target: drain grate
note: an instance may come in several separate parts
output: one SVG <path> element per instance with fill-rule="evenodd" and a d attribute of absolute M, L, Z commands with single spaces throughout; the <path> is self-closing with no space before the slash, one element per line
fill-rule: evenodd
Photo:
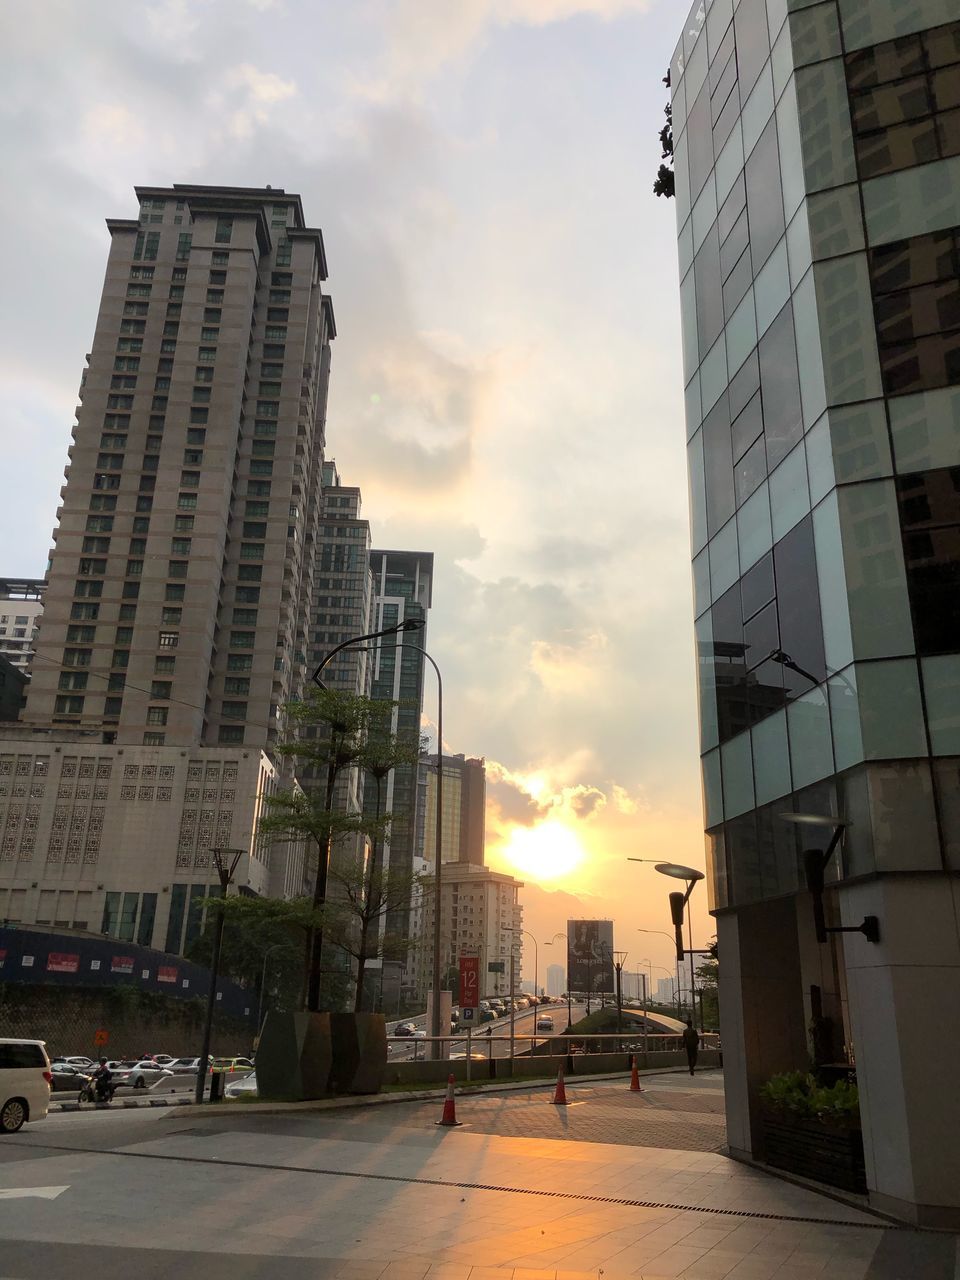
<path fill-rule="evenodd" d="M 68 1151 L 75 1154 L 80 1150 L 87 1154 L 216 1166 L 220 1168 L 244 1168 L 393 1183 L 447 1188 L 451 1190 L 474 1190 L 624 1207 L 649 1208 L 735 1218 L 832 1226 L 882 1231 L 887 1230 L 915 1231 L 908 1227 L 899 1227 L 887 1221 L 862 1222 L 785 1213 L 679 1204 L 672 1202 L 592 1195 L 587 1193 L 514 1187 L 468 1181 L 447 1180 L 380 1173 L 290 1165 L 267 1164 L 262 1162 L 123 1150 L 95 1150 L 46 1144 L 35 1144 L 47 1150 Z M 201 1136 L 201 1131 L 188 1132 L 189 1137 Z M 184 1136 L 183 1130 L 175 1136 Z"/>

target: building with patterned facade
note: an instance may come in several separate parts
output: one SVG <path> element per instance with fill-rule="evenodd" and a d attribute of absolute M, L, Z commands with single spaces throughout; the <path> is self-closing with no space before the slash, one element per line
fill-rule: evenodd
<path fill-rule="evenodd" d="M 43 595 L 46 585 L 44 580 L 7 578 L 0 580 L 0 654 L 22 671 L 25 676 L 30 676 L 35 642 L 43 609 Z"/>
<path fill-rule="evenodd" d="M 278 189 L 178 186 L 138 189 L 139 219 L 108 219 L 111 242 L 96 329 L 81 390 L 23 725 L 4 729 L 0 746 L 0 919 L 90 928 L 177 951 L 186 943 L 195 920 L 188 903 L 210 892 L 212 846 L 243 849 L 235 881 L 244 892 L 280 894 L 302 891 L 306 872 L 296 849 L 260 846 L 254 834 L 265 795 L 281 781 L 273 750 L 284 727 L 282 706 L 302 692 L 308 673 L 308 632 L 318 548 L 327 388 L 334 324 L 321 231 L 306 226 L 299 197 Z"/>
<path fill-rule="evenodd" d="M 759 1088 L 773 1074 L 806 1066 L 811 1056 L 856 1063 L 870 1203 L 908 1220 L 942 1226 L 960 1225 L 960 1164 L 942 1135 L 960 1132 L 960 1102 L 952 1066 L 960 1052 L 960 206 L 960 24 L 955 0 L 697 0 L 685 22 L 671 71 L 703 780 L 709 882 L 718 931 L 728 1139 L 734 1152 L 764 1154 Z M 795 824 L 782 815 L 818 815 L 826 825 Z M 821 872 L 826 927 L 816 920 Z"/>

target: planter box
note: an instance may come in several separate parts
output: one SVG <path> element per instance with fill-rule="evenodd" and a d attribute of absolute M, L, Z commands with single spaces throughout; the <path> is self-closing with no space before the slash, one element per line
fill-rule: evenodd
<path fill-rule="evenodd" d="M 257 1049 L 256 1066 L 258 1093 L 261 1098 L 295 1101 L 312 1100 L 328 1096 L 332 1056 L 330 1017 L 329 1013 L 271 1012 L 267 1016 Z"/>
<path fill-rule="evenodd" d="M 387 1063 L 387 1041 L 384 1015 L 377 1013 L 346 1013 L 336 1012 L 329 1015 L 332 1044 L 332 1063 L 330 1075 L 330 1087 L 333 1092 L 343 1094 L 375 1094 L 381 1090 Z"/>
<path fill-rule="evenodd" d="M 812 1119 L 765 1112 L 762 1116 L 762 1124 L 765 1161 L 772 1166 L 827 1185 L 862 1194 L 867 1192 L 861 1130 L 830 1127 Z"/>

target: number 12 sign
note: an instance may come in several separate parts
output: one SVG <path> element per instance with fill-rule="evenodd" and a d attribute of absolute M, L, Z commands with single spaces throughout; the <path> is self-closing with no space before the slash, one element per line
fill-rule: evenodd
<path fill-rule="evenodd" d="M 460 991 L 460 1007 L 475 1009 L 479 1007 L 479 978 L 480 964 L 478 956 L 471 956 L 461 955 L 459 959 Z"/>

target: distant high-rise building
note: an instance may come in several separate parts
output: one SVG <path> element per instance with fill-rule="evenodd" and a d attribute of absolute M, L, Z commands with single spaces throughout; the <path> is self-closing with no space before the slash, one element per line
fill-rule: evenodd
<path fill-rule="evenodd" d="M 555 964 L 549 964 L 546 970 L 546 994 L 550 996 L 559 996 L 566 990 L 565 979 L 565 969 L 563 965 Z"/>
<path fill-rule="evenodd" d="M 764 1150 L 759 1089 L 769 1077 L 820 1061 L 855 1061 L 870 1204 L 914 1223 L 960 1228 L 960 1170 L 943 1157 L 942 1134 L 960 1132 L 957 893 L 960 841 L 960 116 L 960 11 L 955 0 L 696 1 L 686 17 L 670 69 L 700 702 L 701 749 L 709 880 L 718 933 L 728 1142 L 734 1154 Z"/>
<path fill-rule="evenodd" d="M 443 755 L 443 811 L 441 816 L 442 862 L 455 861 L 484 865 L 485 766 L 483 759 L 468 758 L 460 755 Z M 425 756 L 420 766 L 419 780 L 422 798 L 418 819 L 418 844 L 428 865 L 433 865 L 436 854 L 437 780 L 437 758 L 436 754 Z"/>
<path fill-rule="evenodd" d="M 200 925 L 190 904 L 212 892 L 211 846 L 244 849 L 235 880 L 248 893 L 300 892 L 304 866 L 254 837 L 264 798 L 278 784 L 280 764 L 274 757 L 284 702 L 301 694 L 308 671 L 308 629 L 318 546 L 327 386 L 335 328 L 321 231 L 306 226 L 300 199 L 282 188 L 138 187 L 139 219 L 108 219 L 111 242 L 99 312 L 83 381 L 22 729 L 4 732 L 0 754 L 0 916 L 32 923 L 67 923 L 179 952 Z"/>
<path fill-rule="evenodd" d="M 457 968 L 461 954 L 480 956 L 481 993 L 484 997 L 508 994 L 509 990 L 512 950 L 514 958 L 515 989 L 519 991 L 523 955 L 522 910 L 518 894 L 523 884 L 509 876 L 477 865 L 457 862 L 443 865 L 441 881 L 441 978 L 444 983 L 451 971 Z M 426 880 L 421 901 L 417 935 L 424 944 L 415 952 L 416 994 L 423 1000 L 432 985 L 433 950 L 430 941 L 433 937 L 435 900 L 431 879 Z"/>
<path fill-rule="evenodd" d="M 36 634 L 43 609 L 43 595 L 46 585 L 45 580 L 5 578 L 0 580 L 0 655 L 8 660 L 26 676 L 31 674 Z"/>

